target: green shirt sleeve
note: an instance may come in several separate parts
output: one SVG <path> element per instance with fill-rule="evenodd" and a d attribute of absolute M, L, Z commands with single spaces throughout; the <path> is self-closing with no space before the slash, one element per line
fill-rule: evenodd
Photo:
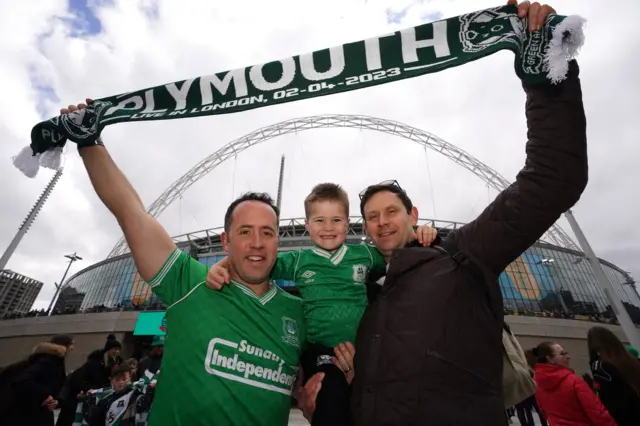
<path fill-rule="evenodd" d="M 149 284 L 153 292 L 169 307 L 184 297 L 200 284 L 206 281 L 208 270 L 207 266 L 194 259 L 189 255 L 176 247 L 161 269 L 151 280 Z"/>
<path fill-rule="evenodd" d="M 371 268 L 373 269 L 384 268 L 386 267 L 386 261 L 380 252 L 376 247 L 363 243 L 367 248 L 371 255 L 372 263 Z"/>
<path fill-rule="evenodd" d="M 284 280 L 295 281 L 295 276 L 300 255 L 300 250 L 291 250 L 293 251 L 279 252 L 278 255 L 277 260 L 271 274 L 271 278 L 275 280 Z"/>

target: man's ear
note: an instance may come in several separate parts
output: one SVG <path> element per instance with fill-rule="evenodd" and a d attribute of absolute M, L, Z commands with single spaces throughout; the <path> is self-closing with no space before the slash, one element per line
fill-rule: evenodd
<path fill-rule="evenodd" d="M 305 227 L 308 233 L 310 234 L 310 226 L 309 222 L 307 218 L 305 218 Z"/>
<path fill-rule="evenodd" d="M 224 252 L 228 254 L 228 250 L 229 238 L 228 234 L 226 232 L 222 232 L 221 236 L 221 240 Z"/>
<path fill-rule="evenodd" d="M 418 211 L 417 207 L 413 206 L 409 215 L 411 218 L 411 223 L 414 228 L 417 226 L 418 218 Z"/>

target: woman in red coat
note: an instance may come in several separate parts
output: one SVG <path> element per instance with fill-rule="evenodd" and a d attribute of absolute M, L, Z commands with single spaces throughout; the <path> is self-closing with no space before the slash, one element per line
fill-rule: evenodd
<path fill-rule="evenodd" d="M 569 367 L 570 356 L 559 344 L 552 342 L 540 343 L 534 350 L 537 361 L 535 368 L 534 380 L 537 384 L 536 399 L 540 410 L 551 426 L 616 426 L 615 422 L 598 398 L 582 378 L 578 377 Z"/>

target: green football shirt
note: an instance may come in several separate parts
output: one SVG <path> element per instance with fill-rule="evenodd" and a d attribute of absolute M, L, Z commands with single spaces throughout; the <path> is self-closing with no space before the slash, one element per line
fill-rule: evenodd
<path fill-rule="evenodd" d="M 280 252 L 271 276 L 273 279 L 292 280 L 299 289 L 302 299 L 307 330 L 307 340 L 312 343 L 333 347 L 345 341 L 355 342 L 356 331 L 367 304 L 367 295 L 365 281 L 368 271 L 373 267 L 385 267 L 385 260 L 376 248 L 365 244 L 344 244 L 332 253 L 318 247 L 310 249 Z"/>
<path fill-rule="evenodd" d="M 209 289 L 205 284 L 208 268 L 177 248 L 149 284 L 167 306 L 167 334 L 160 376 L 149 420 L 149 426 L 261 425 L 268 426 L 287 425 L 291 403 L 291 391 L 295 382 L 302 345 L 306 338 L 301 300 L 287 293 L 274 284 L 269 291 L 260 297 L 244 285 L 233 282 L 219 291 Z"/>

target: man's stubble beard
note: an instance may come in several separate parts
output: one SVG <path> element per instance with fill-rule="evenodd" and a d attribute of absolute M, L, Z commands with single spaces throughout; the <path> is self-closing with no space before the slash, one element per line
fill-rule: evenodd
<path fill-rule="evenodd" d="M 231 279 L 239 282 L 240 283 L 252 286 L 255 286 L 263 284 L 269 281 L 271 271 L 275 263 L 274 261 L 271 266 L 271 267 L 267 269 L 264 276 L 259 278 L 251 279 L 241 272 L 241 268 L 237 267 L 236 263 L 230 261 L 230 265 L 232 269 L 230 271 Z"/>

